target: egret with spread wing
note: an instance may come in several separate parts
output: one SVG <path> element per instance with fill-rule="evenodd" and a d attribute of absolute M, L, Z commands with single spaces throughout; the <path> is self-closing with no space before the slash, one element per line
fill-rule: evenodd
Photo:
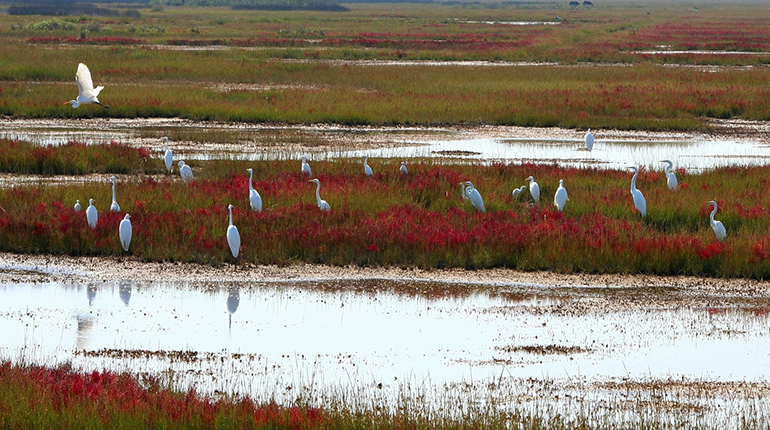
<path fill-rule="evenodd" d="M 65 102 L 65 104 L 71 104 L 73 108 L 78 108 L 80 105 L 93 103 L 109 109 L 109 106 L 102 104 L 98 99 L 98 95 L 104 87 L 100 86 L 94 88 L 90 71 L 86 65 L 82 63 L 79 63 L 76 75 L 76 82 L 78 86 L 79 93 L 76 99 Z"/>

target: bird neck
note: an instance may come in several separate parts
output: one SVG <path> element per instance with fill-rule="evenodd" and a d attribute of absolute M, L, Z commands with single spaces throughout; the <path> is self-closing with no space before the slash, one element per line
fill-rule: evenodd
<path fill-rule="evenodd" d="M 229 226 L 233 226 L 233 221 L 232 210 L 233 209 L 229 208 Z"/>
<path fill-rule="evenodd" d="M 320 183 L 317 183 L 316 194 L 317 201 L 319 204 L 319 206 L 321 201 L 320 194 Z"/>
<path fill-rule="evenodd" d="M 710 215 L 710 223 L 713 227 L 715 223 L 714 217 L 718 210 L 716 206 L 715 206 Z"/>
<path fill-rule="evenodd" d="M 632 178 L 631 185 L 631 190 L 634 191 L 636 190 L 636 180 L 639 173 L 640 172 L 636 171 L 635 172 Z"/>
<path fill-rule="evenodd" d="M 113 201 L 116 201 L 116 196 L 115 185 L 113 182 L 112 189 L 112 197 Z"/>

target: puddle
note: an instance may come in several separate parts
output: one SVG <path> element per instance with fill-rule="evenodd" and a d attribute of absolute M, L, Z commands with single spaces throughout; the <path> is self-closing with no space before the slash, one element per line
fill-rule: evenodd
<path fill-rule="evenodd" d="M 474 387 L 488 392 L 491 382 L 517 385 L 538 381 L 560 380 L 559 388 L 590 381 L 635 380 L 763 381 L 770 370 L 770 332 L 768 326 L 768 297 L 749 300 L 722 296 L 725 307 L 650 305 L 658 295 L 674 301 L 688 292 L 665 288 L 646 290 L 615 288 L 611 294 L 604 289 L 551 287 L 454 285 L 450 288 L 428 281 L 351 280 L 327 281 L 225 283 L 147 282 L 6 283 L 0 286 L 0 357 L 50 365 L 69 361 L 78 368 L 174 375 L 174 381 L 184 387 L 195 386 L 200 392 L 248 395 L 258 399 L 294 400 L 301 393 L 318 395 L 367 392 L 397 400 L 410 388 L 420 387 L 418 397 L 429 402 L 447 398 L 446 387 Z M 604 300 L 631 301 L 633 305 L 573 311 L 600 297 Z"/>
<path fill-rule="evenodd" d="M 367 128 L 316 126 L 279 127 L 245 124 L 198 123 L 172 119 L 141 120 L 51 121 L 4 121 L 0 137 L 28 141 L 43 145 L 57 145 L 72 141 L 95 143 L 115 141 L 140 146 L 162 148 L 159 137 L 165 134 L 195 136 L 213 140 L 205 142 L 194 140 L 171 141 L 176 155 L 188 159 L 232 159 L 255 160 L 297 159 L 307 155 L 313 160 L 369 155 L 374 158 L 428 158 L 469 162 L 544 163 L 583 168 L 625 169 L 629 165 L 647 166 L 650 170 L 663 170 L 662 158 L 672 160 L 676 168 L 683 168 L 691 172 L 726 166 L 764 165 L 770 163 L 770 145 L 757 138 L 713 138 L 700 135 L 652 133 L 630 133 L 596 131 L 596 141 L 592 153 L 581 149 L 583 132 L 559 129 L 487 128 L 467 130 L 446 128 Z"/>

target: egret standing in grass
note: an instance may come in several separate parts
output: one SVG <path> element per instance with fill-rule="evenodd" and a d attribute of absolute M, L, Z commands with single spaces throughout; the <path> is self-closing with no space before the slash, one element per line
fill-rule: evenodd
<path fill-rule="evenodd" d="M 714 217 L 718 210 L 717 202 L 713 201 L 708 202 L 713 206 L 713 210 L 710 215 L 710 224 L 714 231 L 717 240 L 721 242 L 725 240 L 727 235 L 726 230 L 722 222 L 717 220 L 715 221 Z"/>
<path fill-rule="evenodd" d="M 193 180 L 193 174 L 191 169 L 190 166 L 186 165 L 184 161 L 180 160 L 178 163 L 180 174 L 181 177 L 186 184 Z"/>
<path fill-rule="evenodd" d="M 594 136 L 590 129 L 590 127 L 584 137 L 585 147 L 587 151 L 591 152 L 593 147 L 594 141 Z"/>
<path fill-rule="evenodd" d="M 126 214 L 124 218 L 119 225 L 119 236 L 120 242 L 123 248 L 126 253 L 129 249 L 132 236 L 132 227 L 129 214 Z"/>
<path fill-rule="evenodd" d="M 558 187 L 554 197 L 554 204 L 559 211 L 563 211 L 567 200 L 569 200 L 566 188 L 563 185 L 564 182 L 563 179 L 560 179 Z"/>
<path fill-rule="evenodd" d="M 81 210 L 81 205 L 78 198 L 73 208 L 75 212 L 80 212 Z"/>
<path fill-rule="evenodd" d="M 90 71 L 86 65 L 82 63 L 79 63 L 77 70 L 75 79 L 78 87 L 79 93 L 76 99 L 65 102 L 64 104 L 71 104 L 73 108 L 78 108 L 80 105 L 93 103 L 109 109 L 109 106 L 100 103 L 97 97 L 104 87 L 100 86 L 94 88 Z"/>
<path fill-rule="evenodd" d="M 316 198 L 318 206 L 321 211 L 331 211 L 331 207 L 330 206 L 325 200 L 321 199 L 320 195 L 320 191 L 321 185 L 319 179 L 314 179 L 307 182 L 312 182 L 316 184 Z"/>
<path fill-rule="evenodd" d="M 639 170 L 637 166 L 630 166 L 629 168 L 635 172 L 632 178 L 630 189 L 633 199 L 634 204 L 637 210 L 641 213 L 642 217 L 646 216 L 646 200 L 644 196 L 641 191 L 636 188 L 636 181 L 639 174 Z"/>
<path fill-rule="evenodd" d="M 540 190 L 539 186 L 532 176 L 527 177 L 527 181 L 529 181 L 529 190 L 531 195 L 535 202 L 535 203 L 539 203 L 540 195 Z"/>
<path fill-rule="evenodd" d="M 482 197 L 478 191 L 470 181 L 465 181 L 465 192 L 475 208 L 479 209 L 483 213 L 485 213 L 485 209 Z"/>
<path fill-rule="evenodd" d="M 115 176 L 111 176 L 112 188 L 112 202 L 110 208 L 111 212 L 120 212 L 120 207 L 116 200 L 116 191 L 115 187 L 116 183 L 116 179 Z"/>
<path fill-rule="evenodd" d="M 302 157 L 301 164 L 301 173 L 306 175 L 308 176 L 312 176 L 312 173 L 311 168 L 307 161 L 306 157 Z"/>
<path fill-rule="evenodd" d="M 407 175 L 408 173 L 408 171 L 406 165 L 404 161 L 402 161 L 400 167 L 400 174 L 403 175 Z"/>
<path fill-rule="evenodd" d="M 667 163 L 667 166 L 665 168 L 665 175 L 667 179 L 667 185 L 670 190 L 676 190 L 678 186 L 678 182 L 676 176 L 673 172 L 673 162 L 670 160 L 662 160 L 663 163 Z"/>
<path fill-rule="evenodd" d="M 165 143 L 164 163 L 166 168 L 167 168 L 168 172 L 171 172 L 173 165 L 173 155 L 172 151 L 169 147 L 169 141 L 168 137 L 164 137 Z"/>
<path fill-rule="evenodd" d="M 365 156 L 364 159 L 364 171 L 367 176 L 373 176 L 373 172 L 371 168 L 368 164 L 368 156 Z"/>
<path fill-rule="evenodd" d="M 98 214 L 97 210 L 93 204 L 94 200 L 89 198 L 89 205 L 86 210 L 86 217 L 89 227 L 93 229 L 96 228 L 98 219 Z"/>
<path fill-rule="evenodd" d="M 512 191 L 512 197 L 513 199 L 517 199 L 526 189 L 528 187 L 524 186 L 519 187 L 521 188 L 517 188 Z"/>
<path fill-rule="evenodd" d="M 241 243 L 240 235 L 237 228 L 233 223 L 233 212 L 232 214 L 233 207 L 231 203 L 228 207 L 229 211 L 229 225 L 227 231 L 227 241 L 233 258 L 237 259 L 239 254 Z"/>
<path fill-rule="evenodd" d="M 253 176 L 253 169 L 251 168 L 246 169 L 249 173 L 249 200 L 252 211 L 253 210 L 260 212 L 262 211 L 262 200 L 260 194 L 254 189 L 252 184 Z"/>

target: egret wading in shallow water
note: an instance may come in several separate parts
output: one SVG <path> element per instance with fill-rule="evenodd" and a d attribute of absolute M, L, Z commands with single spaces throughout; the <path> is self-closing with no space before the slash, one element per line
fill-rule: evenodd
<path fill-rule="evenodd" d="M 713 201 L 708 202 L 713 206 L 713 210 L 710 215 L 710 224 L 714 231 L 716 237 L 719 242 L 724 241 L 727 235 L 726 230 L 722 222 L 714 219 L 715 214 L 717 213 L 718 209 L 717 202 Z"/>
<path fill-rule="evenodd" d="M 569 200 L 566 188 L 563 185 L 564 181 L 561 179 L 558 187 L 554 197 L 554 206 L 556 206 L 559 211 L 563 211 L 567 200 Z"/>
<path fill-rule="evenodd" d="M 403 175 L 407 175 L 408 173 L 408 171 L 406 165 L 404 161 L 402 161 L 400 167 L 400 174 Z"/>
<path fill-rule="evenodd" d="M 678 182 L 676 176 L 673 172 L 673 162 L 669 160 L 663 160 L 660 162 L 667 163 L 667 165 L 665 168 L 665 175 L 667 179 L 667 185 L 670 190 L 676 190 L 678 186 Z"/>
<path fill-rule="evenodd" d="M 321 199 L 320 195 L 320 191 L 321 185 L 319 179 L 314 179 L 307 182 L 309 182 L 316 183 L 316 198 L 318 206 L 321 211 L 331 211 L 331 207 L 330 206 L 325 200 Z"/>
<path fill-rule="evenodd" d="M 171 172 L 173 165 L 173 155 L 172 151 L 169 147 L 169 141 L 168 137 L 164 137 L 165 144 L 164 161 L 165 166 L 169 173 L 170 172 Z"/>
<path fill-rule="evenodd" d="M 253 210 L 260 212 L 262 211 L 262 200 L 260 194 L 254 189 L 252 184 L 253 176 L 253 169 L 251 168 L 246 169 L 249 173 L 249 200 L 252 211 Z"/>
<path fill-rule="evenodd" d="M 129 214 L 126 214 L 124 218 L 119 225 L 119 236 L 120 242 L 123 248 L 126 253 L 129 249 L 132 236 L 132 227 Z"/>
<path fill-rule="evenodd" d="M 233 212 L 232 214 L 233 207 L 231 203 L 228 207 L 229 213 L 229 225 L 227 231 L 227 240 L 232 256 L 237 259 L 239 254 L 241 243 L 240 235 L 237 228 L 233 223 Z"/>
<path fill-rule="evenodd" d="M 539 203 L 540 195 L 540 190 L 539 186 L 532 176 L 530 176 L 526 179 L 529 181 L 529 190 L 531 195 L 535 202 L 535 203 Z"/>
<path fill-rule="evenodd" d="M 585 149 L 591 152 L 593 147 L 594 141 L 594 136 L 590 129 L 589 128 L 587 132 L 585 135 L 584 139 L 585 145 Z"/>
<path fill-rule="evenodd" d="M 306 157 L 302 157 L 301 164 L 301 173 L 306 175 L 308 176 L 312 176 L 311 166 L 307 163 Z"/>
<path fill-rule="evenodd" d="M 111 178 L 112 186 L 112 202 L 110 207 L 110 211 L 115 212 L 120 212 L 120 207 L 116 200 L 116 191 L 115 187 L 116 183 L 116 179 L 113 175 Z"/>
<path fill-rule="evenodd" d="M 89 205 L 86 210 L 86 219 L 89 227 L 93 229 L 96 228 L 98 219 L 98 214 L 97 210 L 93 204 L 95 199 L 89 199 Z"/>
<path fill-rule="evenodd" d="M 81 211 L 81 207 L 80 203 L 78 198 L 73 208 L 75 212 L 79 212 Z"/>
<path fill-rule="evenodd" d="M 465 181 L 465 192 L 475 208 L 479 209 L 483 213 L 485 213 L 485 209 L 482 197 L 478 191 L 470 181 Z"/>
<path fill-rule="evenodd" d="M 641 214 L 643 217 L 646 216 L 646 200 L 644 196 L 641 191 L 636 188 L 636 180 L 639 174 L 639 170 L 637 166 L 630 166 L 629 168 L 635 172 L 632 178 L 630 189 L 635 207 Z"/>
<path fill-rule="evenodd" d="M 80 105 L 93 103 L 109 109 L 109 106 L 100 103 L 97 97 L 104 87 L 100 86 L 94 88 L 90 71 L 86 65 L 82 63 L 79 63 L 77 70 L 75 79 L 77 84 L 79 93 L 76 99 L 65 102 L 64 104 L 71 104 L 73 108 L 78 108 Z"/>
<path fill-rule="evenodd" d="M 526 189 L 527 187 L 523 185 L 519 188 L 514 189 L 512 192 L 512 197 L 513 199 L 517 199 Z"/>
<path fill-rule="evenodd" d="M 181 177 L 186 184 L 193 180 L 193 174 L 191 169 L 190 166 L 186 165 L 184 161 L 180 160 L 178 163 L 180 174 Z"/>

